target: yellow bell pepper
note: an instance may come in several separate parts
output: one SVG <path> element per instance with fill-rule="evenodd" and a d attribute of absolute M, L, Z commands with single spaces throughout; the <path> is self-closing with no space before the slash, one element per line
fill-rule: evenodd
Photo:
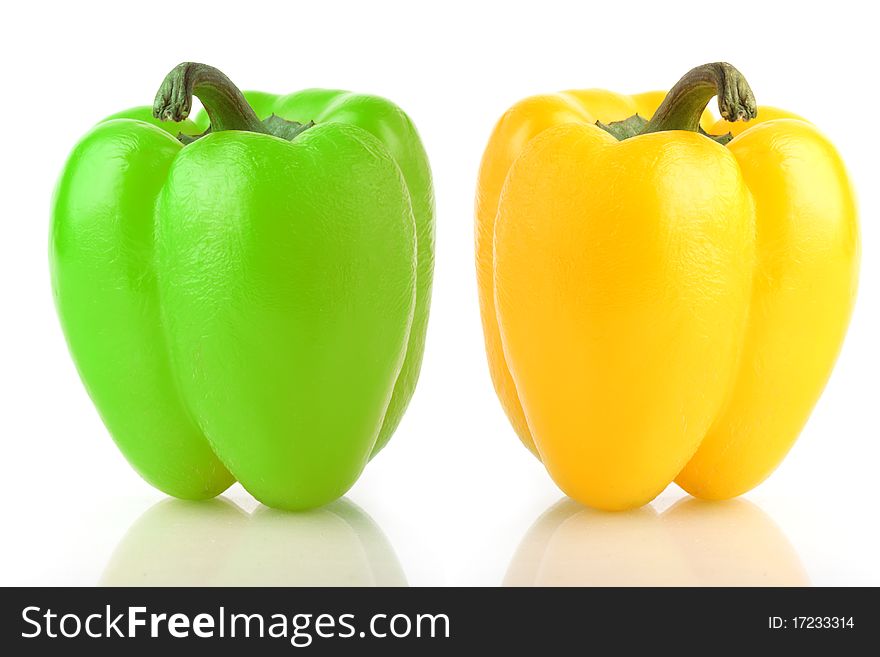
<path fill-rule="evenodd" d="M 668 92 L 627 96 L 595 89 L 532 97 L 512 107 L 497 124 L 482 161 L 476 202 L 476 257 L 482 319 L 491 374 L 499 398 L 521 441 L 540 459 L 562 491 L 584 504 L 612 511 L 648 503 L 673 480 L 694 496 L 711 499 L 732 498 L 756 486 L 774 470 L 794 443 L 828 379 L 845 334 L 856 294 L 860 248 L 854 196 L 840 155 L 813 125 L 791 113 L 757 106 L 746 79 L 730 64 L 714 63 L 692 69 Z M 716 123 L 704 108 L 716 94 L 723 119 Z"/>

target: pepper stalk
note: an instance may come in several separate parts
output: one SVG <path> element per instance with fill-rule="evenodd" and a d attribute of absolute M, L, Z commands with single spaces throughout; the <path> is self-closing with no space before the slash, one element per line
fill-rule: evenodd
<path fill-rule="evenodd" d="M 210 120 L 210 126 L 204 133 L 194 136 L 179 134 L 178 139 L 186 145 L 210 133 L 228 130 L 246 131 L 275 136 L 289 141 L 313 125 L 313 120 L 305 124 L 286 120 L 274 114 L 261 121 L 240 90 L 224 73 L 209 65 L 191 62 L 185 62 L 178 65 L 167 74 L 160 86 L 154 101 L 152 111 L 154 117 L 163 121 L 181 122 L 188 117 L 192 109 L 192 100 L 194 96 L 200 100 Z"/>
<path fill-rule="evenodd" d="M 722 144 L 728 143 L 733 137 L 730 133 L 723 135 L 708 135 L 700 126 L 701 117 L 712 98 L 717 96 L 720 115 L 728 121 L 749 121 L 757 116 L 757 107 L 754 95 L 747 81 L 741 72 L 729 63 L 715 62 L 696 67 L 687 73 L 674 85 L 649 121 L 637 114 L 624 120 L 607 124 L 597 121 L 596 125 L 621 140 L 643 134 L 673 130 L 685 130 L 703 134 Z"/>

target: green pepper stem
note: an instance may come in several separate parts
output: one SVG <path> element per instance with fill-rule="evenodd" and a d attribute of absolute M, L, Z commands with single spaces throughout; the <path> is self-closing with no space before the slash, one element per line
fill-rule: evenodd
<path fill-rule="evenodd" d="M 211 131 L 240 130 L 266 134 L 268 131 L 240 91 L 225 74 L 213 67 L 201 63 L 185 62 L 175 67 L 164 79 L 156 95 L 152 110 L 153 116 L 164 121 L 178 122 L 187 118 L 192 108 L 192 99 L 194 95 L 201 101 L 210 119 Z"/>
<path fill-rule="evenodd" d="M 701 117 L 710 100 L 717 95 L 719 110 L 723 118 L 729 121 L 748 121 L 757 116 L 757 107 L 753 93 L 744 76 L 732 65 L 722 62 L 717 62 L 696 67 L 683 76 L 669 92 L 652 118 L 641 132 L 642 134 L 670 130 L 678 130 L 699 131 Z"/>

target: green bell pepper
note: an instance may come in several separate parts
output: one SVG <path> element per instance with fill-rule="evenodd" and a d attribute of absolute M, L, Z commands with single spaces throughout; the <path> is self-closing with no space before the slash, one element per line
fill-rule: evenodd
<path fill-rule="evenodd" d="M 76 145 L 60 177 L 53 204 L 50 246 L 53 291 L 61 323 L 78 371 L 107 428 L 129 462 L 151 484 L 172 496 L 190 499 L 214 497 L 237 480 L 261 502 L 281 509 L 313 508 L 342 496 L 395 430 L 413 393 L 422 360 L 433 273 L 434 205 L 431 176 L 425 152 L 409 116 L 385 98 L 339 91 L 309 90 L 284 96 L 249 94 L 253 107 L 225 75 L 208 65 L 184 63 L 165 78 L 152 109 L 134 108 L 99 123 Z M 188 119 L 194 94 L 201 100 L 211 125 L 203 131 L 189 120 L 180 135 L 174 123 Z"/>

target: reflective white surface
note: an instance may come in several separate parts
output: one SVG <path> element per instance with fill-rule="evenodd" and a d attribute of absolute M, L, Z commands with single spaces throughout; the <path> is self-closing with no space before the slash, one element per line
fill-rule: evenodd
<path fill-rule="evenodd" d="M 295 514 L 284 513 L 261 506 L 249 513 L 226 498 L 202 502 L 190 502 L 168 499 L 158 502 L 137 519 L 116 548 L 98 583 L 104 586 L 406 586 L 407 582 L 396 555 L 382 532 L 359 507 L 344 498 L 318 510 Z"/>
<path fill-rule="evenodd" d="M 277 512 L 257 504 L 238 487 L 223 497 L 207 502 L 185 502 L 142 493 L 104 501 L 103 507 L 69 501 L 15 508 L 9 527 L 28 527 L 27 532 L 9 532 L 1 547 L 0 576 L 4 585 L 106 585 L 411 586 L 434 585 L 532 586 L 743 586 L 863 585 L 880 583 L 875 507 L 858 522 L 857 505 L 839 507 L 816 498 L 794 499 L 782 495 L 713 503 L 698 501 L 671 489 L 651 505 L 627 513 L 605 513 L 582 507 L 536 479 L 508 501 L 487 497 L 453 511 L 422 504 L 412 495 L 395 499 L 375 485 L 358 485 L 358 505 L 346 498 L 320 510 L 299 514 Z"/>

